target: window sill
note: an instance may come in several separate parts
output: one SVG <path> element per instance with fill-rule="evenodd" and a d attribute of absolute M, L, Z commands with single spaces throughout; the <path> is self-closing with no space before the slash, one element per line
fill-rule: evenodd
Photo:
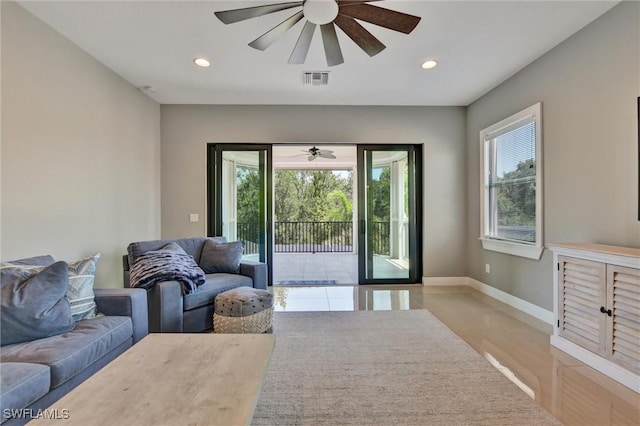
<path fill-rule="evenodd" d="M 487 250 L 499 252 L 512 255 L 536 260 L 540 260 L 544 247 L 535 245 L 521 244 L 509 241 L 480 238 L 484 249 Z"/>

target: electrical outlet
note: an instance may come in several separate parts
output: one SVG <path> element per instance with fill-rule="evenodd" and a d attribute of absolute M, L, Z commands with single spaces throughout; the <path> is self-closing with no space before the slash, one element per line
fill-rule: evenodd
<path fill-rule="evenodd" d="M 488 264 L 485 264 L 485 272 L 488 274 L 490 274 L 490 264 L 486 263 Z"/>
<path fill-rule="evenodd" d="M 199 220 L 199 214 L 195 213 L 191 213 L 189 219 L 190 217 L 190 222 L 198 222 Z"/>

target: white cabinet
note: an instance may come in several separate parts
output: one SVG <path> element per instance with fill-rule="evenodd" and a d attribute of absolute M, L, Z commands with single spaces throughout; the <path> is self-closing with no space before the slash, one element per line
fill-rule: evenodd
<path fill-rule="evenodd" d="M 591 244 L 559 244 L 549 246 L 554 253 L 554 317 L 555 321 L 551 344 L 636 391 L 640 393 L 640 249 Z"/>

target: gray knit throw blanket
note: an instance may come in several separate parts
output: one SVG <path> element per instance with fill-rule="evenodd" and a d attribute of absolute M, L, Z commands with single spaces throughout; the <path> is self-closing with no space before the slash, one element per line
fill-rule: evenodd
<path fill-rule="evenodd" d="M 135 262 L 131 268 L 130 273 L 130 286 L 138 288 L 149 289 L 153 287 L 156 283 L 164 281 L 177 281 L 182 284 L 183 294 L 188 294 L 196 291 L 198 286 L 202 285 L 206 281 L 204 272 L 190 255 L 166 250 L 158 250 L 156 251 L 150 251 L 140 256 Z"/>

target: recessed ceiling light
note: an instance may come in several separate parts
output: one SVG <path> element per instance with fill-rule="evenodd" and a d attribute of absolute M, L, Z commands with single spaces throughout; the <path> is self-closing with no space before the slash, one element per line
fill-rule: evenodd
<path fill-rule="evenodd" d="M 437 61 L 433 59 L 429 59 L 422 63 L 421 67 L 426 70 L 435 68 L 438 64 L 438 62 Z"/>
<path fill-rule="evenodd" d="M 195 64 L 201 67 L 208 67 L 210 66 L 210 62 L 207 59 L 203 58 L 195 58 L 194 61 Z"/>

